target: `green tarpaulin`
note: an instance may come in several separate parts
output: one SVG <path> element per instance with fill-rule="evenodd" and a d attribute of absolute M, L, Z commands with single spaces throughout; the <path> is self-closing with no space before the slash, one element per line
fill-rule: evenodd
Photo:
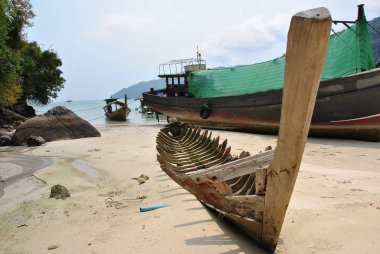
<path fill-rule="evenodd" d="M 211 97 L 228 96 L 248 94 L 282 88 L 284 80 L 285 56 L 266 62 L 251 65 L 192 72 L 189 77 L 189 92 L 196 97 Z M 349 28 L 330 37 L 329 47 L 323 71 L 322 80 L 326 80 L 338 77 L 342 77 L 359 72 L 375 68 L 375 63 L 371 48 L 367 25 L 367 21 L 358 21 L 357 23 Z"/>

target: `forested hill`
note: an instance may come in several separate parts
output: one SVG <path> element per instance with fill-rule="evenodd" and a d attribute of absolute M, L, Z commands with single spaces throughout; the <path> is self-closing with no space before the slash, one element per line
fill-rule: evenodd
<path fill-rule="evenodd" d="M 368 29 L 370 36 L 372 45 L 372 49 L 374 54 L 375 60 L 376 63 L 380 63 L 380 21 L 380 17 L 378 17 L 368 22 L 370 26 L 371 26 L 376 29 L 376 31 L 370 27 L 368 27 Z"/>
<path fill-rule="evenodd" d="M 165 80 L 163 79 L 155 79 L 157 80 L 153 80 L 140 82 L 127 88 L 124 88 L 112 95 L 112 98 L 124 98 L 124 95 L 127 94 L 128 98 L 138 98 L 142 97 L 142 93 L 148 91 L 152 88 L 157 89 L 166 87 L 165 86 Z"/>

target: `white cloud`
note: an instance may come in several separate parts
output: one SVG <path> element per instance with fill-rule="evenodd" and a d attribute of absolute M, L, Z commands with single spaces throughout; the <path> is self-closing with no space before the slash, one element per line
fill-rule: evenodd
<path fill-rule="evenodd" d="M 121 28 L 132 29 L 140 29 L 146 26 L 153 25 L 155 22 L 154 18 L 150 16 L 132 15 L 128 14 L 122 15 L 124 14 L 111 14 L 107 16 L 105 16 L 104 24 L 104 28 L 107 29 L 117 29 Z"/>
<path fill-rule="evenodd" d="M 251 63 L 252 63 L 253 54 L 262 55 L 263 51 L 272 52 L 274 47 L 281 43 L 285 44 L 287 30 L 289 26 L 290 18 L 285 15 L 278 15 L 268 20 L 263 17 L 257 16 L 247 19 L 240 23 L 234 24 L 225 28 L 224 30 L 209 36 L 200 46 L 201 48 L 208 57 L 214 58 L 218 56 L 224 56 L 223 60 L 224 64 L 239 64 L 235 62 L 235 58 L 241 60 L 240 64 Z M 266 59 L 257 59 L 261 61 Z"/>
<path fill-rule="evenodd" d="M 146 29 L 157 24 L 154 18 L 150 16 L 137 15 L 125 14 L 113 13 L 105 16 L 101 17 L 98 23 L 89 30 L 87 34 L 90 38 L 95 39 L 105 39 L 107 40 L 115 36 L 119 37 L 127 34 L 130 36 L 142 29 Z"/>
<path fill-rule="evenodd" d="M 365 7 L 372 8 L 380 8 L 380 1 L 376 0 L 365 0 L 364 3 L 367 6 Z M 359 1 L 362 2 L 364 1 Z"/>

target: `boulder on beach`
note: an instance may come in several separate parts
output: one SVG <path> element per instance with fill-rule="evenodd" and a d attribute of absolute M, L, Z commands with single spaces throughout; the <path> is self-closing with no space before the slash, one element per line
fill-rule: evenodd
<path fill-rule="evenodd" d="M 6 135 L 1 135 L 0 138 L 0 146 L 6 146 L 11 145 L 12 138 L 10 136 Z"/>
<path fill-rule="evenodd" d="M 18 114 L 25 117 L 30 118 L 36 116 L 36 114 L 35 109 L 31 106 L 27 105 L 27 102 L 25 101 L 21 102 L 23 103 L 16 104 L 11 107 L 13 108 L 9 108 L 7 109 L 11 109 Z"/>
<path fill-rule="evenodd" d="M 68 190 L 65 186 L 58 184 L 51 187 L 50 199 L 51 198 L 60 199 L 64 199 L 63 200 L 70 196 L 70 194 Z"/>
<path fill-rule="evenodd" d="M 89 137 L 100 137 L 100 132 L 88 122 L 79 117 L 75 113 L 63 106 L 57 106 L 47 111 L 45 114 L 34 117 L 23 122 L 16 130 L 12 138 L 12 143 L 15 145 L 25 145 L 28 137 L 33 136 L 41 136 L 46 142 L 58 140 L 75 139 Z"/>
<path fill-rule="evenodd" d="M 29 146 L 39 146 L 47 142 L 41 137 L 39 136 L 29 136 L 26 141 L 28 147 Z"/>
<path fill-rule="evenodd" d="M 25 121 L 27 118 L 17 113 L 7 109 L 3 108 L 0 107 L 0 124 L 11 124 L 15 122 L 21 121 Z"/>

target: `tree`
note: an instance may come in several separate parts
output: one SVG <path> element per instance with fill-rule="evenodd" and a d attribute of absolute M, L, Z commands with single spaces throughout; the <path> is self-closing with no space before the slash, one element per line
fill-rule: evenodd
<path fill-rule="evenodd" d="M 5 105 L 11 105 L 15 104 L 21 95 L 22 94 L 21 81 L 19 74 L 20 69 L 19 68 L 18 60 L 14 53 L 10 50 L 0 45 L 0 106 Z"/>
<path fill-rule="evenodd" d="M 20 49 L 22 45 L 25 40 L 23 32 L 24 28 L 33 26 L 31 21 L 35 15 L 32 10 L 32 6 L 28 0 L 13 0 L 9 1 L 5 0 L 10 7 L 8 13 L 9 20 L 8 43 L 9 46 L 14 49 Z"/>
<path fill-rule="evenodd" d="M 5 106 L 28 100 L 34 101 L 38 103 L 47 104 L 51 99 L 57 97 L 57 93 L 62 89 L 65 81 L 61 76 L 62 72 L 59 68 L 62 64 L 61 60 L 58 57 L 57 53 L 52 50 L 41 50 L 40 46 L 35 42 L 28 43 L 23 33 L 24 28 L 32 25 L 31 20 L 35 17 L 29 0 L 0 0 L 0 106 Z"/>
<path fill-rule="evenodd" d="M 56 98 L 58 93 L 64 86 L 65 79 L 61 76 L 62 72 L 59 68 L 62 64 L 61 60 L 58 57 L 57 53 L 52 50 L 48 50 L 42 51 L 39 45 L 35 42 L 34 42 L 24 44 L 21 51 L 21 60 L 22 76 L 23 80 L 22 84 L 23 92 L 22 99 L 30 100 L 39 103 L 46 104 L 50 102 L 51 98 Z"/>
<path fill-rule="evenodd" d="M 9 45 L 10 40 L 9 37 L 11 29 L 11 3 L 6 0 L 0 0 L 0 106 L 9 105 L 16 103 L 17 99 L 21 96 L 22 92 L 21 83 L 21 78 L 20 73 L 21 71 L 19 63 L 19 56 L 17 51 Z"/>

